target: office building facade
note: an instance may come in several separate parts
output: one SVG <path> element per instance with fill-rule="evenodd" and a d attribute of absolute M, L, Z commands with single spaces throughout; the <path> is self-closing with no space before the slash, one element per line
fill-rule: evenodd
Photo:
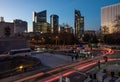
<path fill-rule="evenodd" d="M 59 25 L 59 33 L 68 33 L 73 34 L 74 32 L 73 27 L 71 27 L 71 26 L 67 24 L 62 24 L 64 25 Z"/>
<path fill-rule="evenodd" d="M 32 28 L 34 28 L 33 32 L 46 33 L 51 33 L 51 28 L 49 27 L 51 27 L 49 23 L 45 22 L 43 23 L 37 22 L 39 23 L 34 23 L 34 27 Z"/>
<path fill-rule="evenodd" d="M 102 7 L 101 10 L 101 33 L 104 34 L 110 34 L 114 32 L 115 32 L 116 28 L 115 27 L 115 20 L 119 18 L 117 17 L 120 17 L 120 3 L 116 4 L 115 4 L 108 6 Z M 120 19 L 119 20 L 120 22 Z"/>
<path fill-rule="evenodd" d="M 51 30 L 52 33 L 58 33 L 58 32 L 59 28 L 58 30 L 59 26 L 59 16 L 54 14 L 53 13 L 50 17 Z"/>
<path fill-rule="evenodd" d="M 81 14 L 79 10 L 75 10 L 74 13 L 74 33 L 77 38 L 81 38 L 83 36 L 84 32 L 84 18 L 85 17 L 81 16 Z"/>
<path fill-rule="evenodd" d="M 21 21 L 23 20 L 15 19 L 17 20 L 13 20 L 14 24 L 14 33 L 22 33 L 27 32 L 27 22 L 25 21 Z"/>

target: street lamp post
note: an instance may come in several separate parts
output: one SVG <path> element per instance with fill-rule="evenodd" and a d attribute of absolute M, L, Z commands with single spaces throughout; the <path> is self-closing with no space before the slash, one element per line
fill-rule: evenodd
<path fill-rule="evenodd" d="M 58 43 L 58 38 L 60 37 L 56 36 L 55 38 L 56 42 L 56 46 Z"/>
<path fill-rule="evenodd" d="M 42 37 L 41 40 L 42 40 L 42 44 L 46 43 L 45 42 L 45 38 Z"/>

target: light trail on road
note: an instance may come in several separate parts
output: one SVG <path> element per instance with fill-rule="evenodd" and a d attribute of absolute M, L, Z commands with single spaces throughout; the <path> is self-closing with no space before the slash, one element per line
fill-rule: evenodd
<path fill-rule="evenodd" d="M 82 64 L 78 66 L 73 67 L 73 69 L 72 70 L 70 69 L 69 68 L 70 71 L 65 72 L 67 71 L 64 71 L 61 73 L 63 77 L 67 76 L 75 72 L 75 70 L 73 70 L 74 69 L 81 70 L 93 65 L 94 65 L 98 62 L 96 61 L 92 61 L 94 62 L 89 62 Z M 51 75 L 50 77 L 40 80 L 36 81 L 39 82 L 50 82 L 55 80 L 59 78 L 58 74 L 59 75 L 59 73 L 54 75 Z M 63 73 L 65 74 L 62 74 Z"/>
<path fill-rule="evenodd" d="M 60 78 L 58 75 L 52 75 L 54 76 L 50 76 L 48 80 L 43 79 L 45 80 L 39 80 L 36 82 L 51 82 Z M 82 67 L 77 67 L 79 68 L 75 67 L 75 69 L 80 70 L 82 70 L 86 68 L 96 64 L 97 62 L 98 61 L 94 62 L 96 61 L 93 62 L 88 64 L 88 62 L 84 67 L 84 63 Z M 67 72 L 61 75 L 64 77 L 69 75 L 75 72 L 75 70 L 74 70 Z M 115 59 L 110 58 L 107 60 L 112 61 L 117 60 Z M 103 60 L 100 61 L 101 63 L 105 61 Z M 120 60 L 120 58 L 116 59 L 119 60 Z"/>
<path fill-rule="evenodd" d="M 67 68 L 76 66 L 81 64 L 87 61 L 82 61 L 84 62 L 75 62 L 72 64 L 66 66 L 58 67 L 47 72 L 43 72 L 36 74 L 28 76 L 24 78 L 19 79 L 13 82 L 19 82 L 26 81 L 30 79 L 42 76 L 46 74 L 51 74 L 57 71 L 60 71 L 62 69 L 66 69 Z M 57 74 L 57 76 L 58 76 L 58 75 Z"/>
<path fill-rule="evenodd" d="M 46 73 L 50 73 L 53 74 L 51 73 L 59 70 L 62 68 L 66 68 L 70 66 L 75 69 L 80 70 L 82 70 L 86 68 L 96 64 L 98 61 L 90 61 L 92 62 L 87 62 L 81 63 L 77 62 L 73 64 L 66 66 L 58 68 L 55 69 L 47 72 Z M 55 80 L 59 78 L 59 74 L 61 73 L 63 77 L 67 76 L 75 72 L 76 71 L 72 69 L 71 71 L 70 67 L 66 72 L 66 70 L 59 72 L 44 79 L 37 80 L 37 82 L 50 82 Z M 15 81 L 16 82 L 26 81 L 26 80 L 34 78 L 39 77 L 45 74 L 44 72 L 42 72 L 40 73 L 26 77 L 22 79 Z M 103 54 L 109 55 L 114 53 L 114 51 L 108 48 L 103 48 L 102 50 L 102 54 L 100 55 L 105 55 Z M 117 59 L 112 59 L 108 58 L 109 61 L 115 60 Z M 104 62 L 103 58 L 101 61 L 100 59 L 100 62 Z"/>
<path fill-rule="evenodd" d="M 85 63 L 81 65 L 74 67 L 75 69 L 80 70 L 84 69 L 91 66 L 96 64 L 98 62 L 96 61 L 92 61 L 94 62 Z M 114 52 L 114 51 L 108 48 L 104 48 L 104 50 L 103 48 L 104 54 L 109 55 L 113 54 Z M 56 76 L 54 75 L 52 76 L 48 77 L 50 78 L 51 77 L 51 79 L 45 81 L 45 80 L 42 81 L 46 82 L 50 82 L 55 80 L 59 78 L 59 76 L 57 74 Z M 75 72 L 75 70 L 74 70 L 67 72 L 61 75 L 64 77 L 69 75 Z M 113 61 L 115 59 L 108 59 L 109 61 Z M 100 59 L 100 62 L 104 62 L 103 58 L 101 61 Z M 42 80 L 38 80 L 37 82 L 41 82 Z M 54 77 L 53 78 L 53 76 L 54 76 Z"/>
<path fill-rule="evenodd" d="M 28 76 L 19 80 L 13 82 L 21 82 L 29 79 L 34 78 L 38 76 L 40 76 L 44 74 L 43 72 L 39 73 L 38 73 L 34 75 L 30 76 Z"/>

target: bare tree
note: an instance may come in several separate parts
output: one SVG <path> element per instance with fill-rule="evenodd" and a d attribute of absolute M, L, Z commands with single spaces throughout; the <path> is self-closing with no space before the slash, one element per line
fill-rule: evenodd
<path fill-rule="evenodd" d="M 109 27 L 105 26 L 102 26 L 101 28 L 102 34 L 108 34 L 109 30 Z"/>

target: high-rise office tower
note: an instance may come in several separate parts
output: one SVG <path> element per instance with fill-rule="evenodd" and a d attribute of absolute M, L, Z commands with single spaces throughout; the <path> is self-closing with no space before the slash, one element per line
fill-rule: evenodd
<path fill-rule="evenodd" d="M 47 23 L 47 14 L 46 16 L 47 12 L 46 10 L 45 10 L 40 12 L 36 13 L 38 12 L 33 12 L 33 32 L 35 32 L 46 33 L 50 31 L 50 25 L 51 24 Z"/>
<path fill-rule="evenodd" d="M 58 33 L 59 23 L 59 16 L 54 14 L 53 13 L 50 17 L 51 30 L 52 33 Z"/>
<path fill-rule="evenodd" d="M 115 26 L 116 22 L 120 21 L 120 3 L 117 4 L 115 4 L 108 6 L 102 7 L 101 10 L 101 33 L 104 34 L 109 34 L 114 32 L 119 29 L 114 28 L 116 27 Z M 119 24 L 119 26 L 120 26 L 120 25 Z"/>
<path fill-rule="evenodd" d="M 47 11 L 45 10 L 40 12 L 36 13 L 38 12 L 33 12 L 33 22 L 36 22 L 34 23 L 39 22 L 41 23 L 42 22 L 47 22 L 46 18 L 47 19 L 46 13 L 47 15 Z"/>
<path fill-rule="evenodd" d="M 74 18 L 75 16 L 74 20 L 74 24 L 75 32 L 74 30 L 75 35 L 77 38 L 81 38 L 83 36 L 84 32 L 84 18 L 85 17 L 81 16 L 81 14 L 79 10 L 75 10 L 74 13 Z"/>

